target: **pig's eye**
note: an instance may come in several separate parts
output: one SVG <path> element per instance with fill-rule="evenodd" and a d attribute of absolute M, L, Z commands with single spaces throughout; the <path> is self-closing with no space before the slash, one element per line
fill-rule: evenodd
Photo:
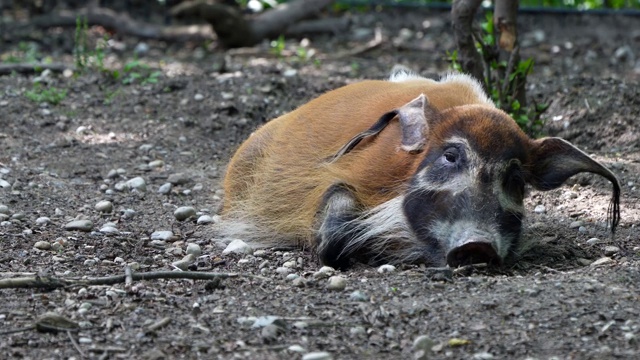
<path fill-rule="evenodd" d="M 459 157 L 459 153 L 458 149 L 454 148 L 450 148 L 444 151 L 443 157 L 446 163 L 447 163 L 455 164 Z"/>

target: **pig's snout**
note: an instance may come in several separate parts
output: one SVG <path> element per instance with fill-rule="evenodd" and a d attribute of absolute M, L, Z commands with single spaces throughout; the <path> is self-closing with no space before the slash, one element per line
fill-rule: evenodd
<path fill-rule="evenodd" d="M 491 241 L 484 238 L 472 238 L 464 241 L 460 244 L 449 251 L 447 255 L 447 264 L 451 267 L 455 267 L 472 264 L 482 263 L 495 264 L 501 264 L 501 259 Z"/>

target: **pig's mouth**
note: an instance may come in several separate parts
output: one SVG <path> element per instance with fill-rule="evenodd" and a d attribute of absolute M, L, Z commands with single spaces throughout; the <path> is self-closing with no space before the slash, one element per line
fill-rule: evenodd
<path fill-rule="evenodd" d="M 490 241 L 484 240 L 478 240 L 472 239 L 450 250 L 447 256 L 447 264 L 451 267 L 457 267 L 461 266 L 481 263 L 485 263 L 493 265 L 500 265 L 502 261 L 495 248 Z"/>

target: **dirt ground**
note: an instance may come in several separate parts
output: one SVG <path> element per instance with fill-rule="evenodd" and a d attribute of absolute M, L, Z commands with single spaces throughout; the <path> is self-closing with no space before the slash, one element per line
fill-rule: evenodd
<path fill-rule="evenodd" d="M 162 71 L 158 83 L 125 85 L 95 71 L 74 78 L 53 74 L 45 80 L 69 93 L 59 105 L 38 104 L 25 98 L 35 76 L 0 76 L 0 205 L 6 206 L 0 227 L 0 280 L 33 274 L 73 279 L 123 275 L 125 264 L 140 272 L 169 270 L 197 244 L 202 252 L 188 270 L 242 274 L 218 281 L 171 279 L 135 281 L 131 284 L 75 286 L 52 290 L 28 288 L 0 290 L 0 358 L 43 359 L 117 358 L 130 359 L 238 359 L 327 358 L 311 352 L 326 352 L 335 359 L 640 359 L 640 213 L 639 188 L 640 146 L 640 28 L 638 18 L 522 16 L 523 54 L 537 61 L 528 90 L 537 101 L 548 103 L 546 134 L 566 138 L 611 168 L 622 181 L 621 223 L 614 239 L 604 226 L 612 187 L 597 176 L 578 175 L 559 189 L 545 193 L 532 191 L 528 201 L 524 239 L 535 245 L 518 262 L 493 271 L 482 268 L 447 271 L 408 265 L 386 274 L 364 265 L 343 273 L 347 288 L 329 292 L 313 254 L 295 249 L 270 249 L 249 255 L 222 255 L 224 247 L 210 224 L 197 224 L 194 218 L 179 223 L 173 215 L 177 207 L 190 206 L 214 219 L 222 196 L 219 185 L 232 150 L 259 125 L 328 90 L 364 78 L 383 79 L 394 64 L 404 64 L 429 77 L 447 71 L 445 51 L 454 49 L 447 13 L 389 12 L 355 15 L 349 33 L 312 39 L 307 49 L 315 52 L 310 61 L 294 55 L 300 41 L 288 40 L 283 58 L 272 55 L 268 45 L 227 53 L 152 43 L 139 59 Z M 37 332 L 32 328 L 38 318 L 52 311 L 75 322 L 72 331 Z M 129 50 L 107 53 L 106 65 L 116 67 L 130 60 L 136 39 L 123 39 Z M 351 57 L 344 54 L 369 40 L 378 25 L 384 38 L 381 46 Z M 88 231 L 65 230 L 65 225 L 78 218 L 91 220 Z M 146 191 L 129 190 L 122 183 L 139 176 L 145 180 Z M 74 62 L 72 58 L 51 48 L 42 51 L 60 61 Z M 94 206 L 104 199 L 113 203 L 113 211 L 99 212 Z M 169 180 L 176 184 L 166 194 L 157 192 Z M 171 231 L 169 238 L 158 240 L 153 232 Z M 544 205 L 546 212 L 533 212 L 537 205 Z"/>

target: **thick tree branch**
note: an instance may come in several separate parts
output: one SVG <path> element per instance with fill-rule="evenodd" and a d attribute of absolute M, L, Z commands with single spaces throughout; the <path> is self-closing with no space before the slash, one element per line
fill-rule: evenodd
<path fill-rule="evenodd" d="M 0 31 L 4 37 L 19 38 L 28 36 L 36 28 L 65 27 L 75 27 L 77 17 L 86 16 L 88 26 L 98 25 L 120 34 L 129 35 L 145 39 L 151 39 L 171 42 L 192 41 L 201 42 L 212 39 L 212 33 L 204 28 L 196 26 L 159 26 L 135 21 L 126 14 L 122 14 L 106 8 L 87 7 L 78 11 L 66 11 L 35 17 L 28 22 L 19 24 L 6 24 L 0 25 Z"/>
<path fill-rule="evenodd" d="M 472 23 L 477 10 L 482 0 L 454 0 L 452 7 L 452 18 L 454 34 L 458 50 L 458 58 L 463 71 L 471 75 L 483 83 L 483 64 L 481 56 L 476 49 L 474 39 L 472 33 Z"/>

